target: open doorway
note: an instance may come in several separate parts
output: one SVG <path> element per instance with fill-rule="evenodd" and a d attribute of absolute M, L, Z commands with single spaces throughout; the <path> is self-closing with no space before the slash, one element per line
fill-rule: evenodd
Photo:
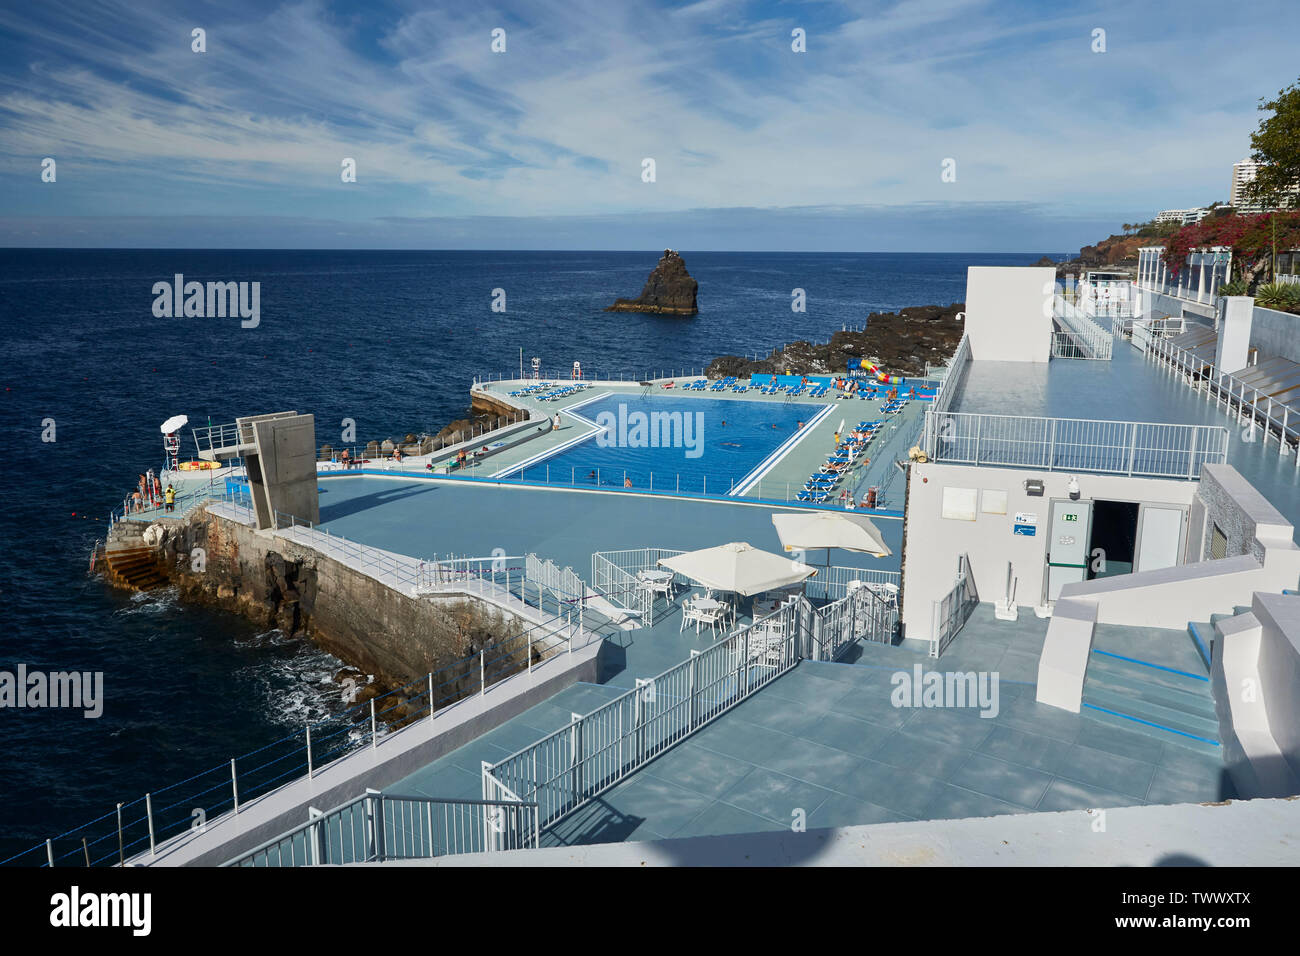
<path fill-rule="evenodd" d="M 1122 501 L 1094 500 L 1089 545 L 1087 579 L 1132 573 L 1136 554 L 1139 512 L 1139 503 Z"/>

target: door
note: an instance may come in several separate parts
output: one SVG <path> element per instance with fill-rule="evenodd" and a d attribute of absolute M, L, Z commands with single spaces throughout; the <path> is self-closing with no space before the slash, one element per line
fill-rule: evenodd
<path fill-rule="evenodd" d="M 1046 601 L 1055 601 L 1066 584 L 1084 581 L 1087 571 L 1092 501 L 1053 500 L 1051 506 L 1046 556 L 1045 595 Z"/>
<path fill-rule="evenodd" d="M 1136 571 L 1143 571 L 1176 566 L 1179 562 L 1179 556 L 1182 551 L 1186 512 L 1181 508 L 1144 505 L 1141 510 L 1139 525 Z"/>

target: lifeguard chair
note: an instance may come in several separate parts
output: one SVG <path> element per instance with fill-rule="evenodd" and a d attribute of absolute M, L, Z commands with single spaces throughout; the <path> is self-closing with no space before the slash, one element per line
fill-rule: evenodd
<path fill-rule="evenodd" d="M 165 421 L 160 427 L 163 437 L 165 456 L 164 462 L 166 471 L 175 472 L 179 470 L 180 429 L 188 423 L 188 418 L 184 415 L 176 415 Z"/>
<path fill-rule="evenodd" d="M 531 362 L 532 376 L 533 380 L 540 380 L 540 357 L 532 357 Z"/>
<path fill-rule="evenodd" d="M 572 380 L 581 382 L 583 375 L 580 361 L 574 361 L 572 371 Z"/>

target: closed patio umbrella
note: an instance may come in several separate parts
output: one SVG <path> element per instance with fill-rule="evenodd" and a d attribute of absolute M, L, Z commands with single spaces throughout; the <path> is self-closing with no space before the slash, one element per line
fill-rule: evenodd
<path fill-rule="evenodd" d="M 693 579 L 708 588 L 750 596 L 801 582 L 816 573 L 816 569 L 803 563 L 758 549 L 745 542 L 733 542 L 719 546 L 686 553 L 657 561 L 660 566 Z"/>

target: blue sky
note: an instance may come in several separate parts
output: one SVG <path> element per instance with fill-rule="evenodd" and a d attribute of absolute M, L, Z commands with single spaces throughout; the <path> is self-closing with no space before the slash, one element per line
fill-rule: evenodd
<path fill-rule="evenodd" d="M 1300 3 L 1262 0 L 1241 15 L 1204 2 L 812 2 L 549 0 L 516 4 L 367 2 L 107 3 L 6 5 L 0 15 L 0 245 L 472 248 L 678 248 L 900 251 L 1069 251 L 1162 209 L 1226 200 L 1232 162 L 1247 155 L 1259 101 L 1300 77 Z M 357 183 L 339 179 L 344 157 L 356 159 Z M 57 183 L 40 181 L 45 156 L 57 161 Z M 207 53 L 191 51 L 191 30 L 206 30 Z M 642 182 L 642 160 L 655 159 L 656 182 Z M 805 30 L 807 53 L 790 49 L 795 28 Z M 956 181 L 941 181 L 943 160 L 956 160 Z M 506 52 L 490 49 L 495 28 L 505 29 Z M 1105 53 L 1092 50 L 1097 29 L 1105 30 Z"/>

